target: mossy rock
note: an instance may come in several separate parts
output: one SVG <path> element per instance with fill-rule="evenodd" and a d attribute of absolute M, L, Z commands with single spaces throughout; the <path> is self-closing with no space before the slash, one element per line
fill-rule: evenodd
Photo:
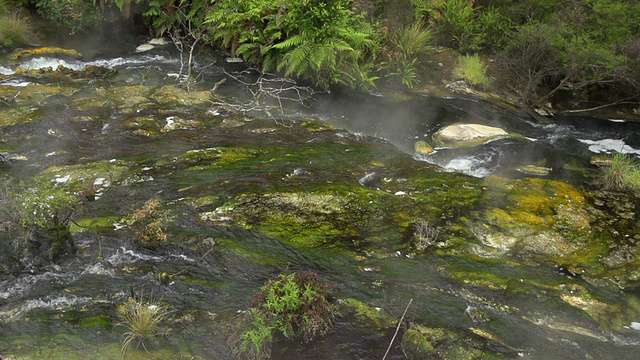
<path fill-rule="evenodd" d="M 150 99 L 162 105 L 183 106 L 211 105 L 212 95 L 210 91 L 187 91 L 175 85 L 166 85 L 157 89 L 150 95 Z"/>
<path fill-rule="evenodd" d="M 404 334 L 402 338 L 401 344 L 404 354 L 410 359 L 422 359 L 426 358 L 429 354 L 434 352 L 435 350 L 434 346 L 430 343 L 424 335 L 418 331 L 413 329 L 408 329 Z"/>
<path fill-rule="evenodd" d="M 54 47 L 38 47 L 40 48 L 26 49 L 16 51 L 11 54 L 11 58 L 14 62 L 18 62 L 22 60 L 40 56 L 65 57 L 65 58 L 78 59 L 82 58 L 82 54 L 76 50 Z"/>
<path fill-rule="evenodd" d="M 433 147 L 430 146 L 426 141 L 420 140 L 415 143 L 414 146 L 415 153 L 421 155 L 427 155 L 433 153 L 434 151 Z"/>
<path fill-rule="evenodd" d="M 516 252 L 520 254 L 551 256 L 552 258 L 565 256 L 575 252 L 584 246 L 583 237 L 589 234 L 593 219 L 590 206 L 580 191 L 568 184 L 556 181 L 534 178 L 512 180 L 496 177 L 491 177 L 486 180 L 488 189 L 485 193 L 484 208 L 479 214 L 479 218 L 474 229 L 480 240 L 499 254 L 507 252 Z"/>
<path fill-rule="evenodd" d="M 383 309 L 374 307 L 354 298 L 349 298 L 341 301 L 342 304 L 354 313 L 355 317 L 362 326 L 374 329 L 377 331 L 383 331 L 395 327 L 398 320 L 393 316 L 385 312 Z"/>

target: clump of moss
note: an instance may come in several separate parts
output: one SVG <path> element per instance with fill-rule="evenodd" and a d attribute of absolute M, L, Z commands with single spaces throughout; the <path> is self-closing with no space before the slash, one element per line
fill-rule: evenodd
<path fill-rule="evenodd" d="M 426 357 L 435 350 L 433 346 L 427 339 L 424 335 L 417 330 L 413 329 L 408 329 L 403 335 L 401 344 L 403 351 L 409 359 L 422 359 Z"/>

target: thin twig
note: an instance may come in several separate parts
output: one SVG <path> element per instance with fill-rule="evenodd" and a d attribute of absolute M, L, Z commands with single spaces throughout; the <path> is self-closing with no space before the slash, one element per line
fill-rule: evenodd
<path fill-rule="evenodd" d="M 386 351 L 382 359 L 383 360 L 385 360 L 399 331 L 400 327 L 407 312 L 413 300 L 414 299 L 410 299 L 403 313 L 401 318 L 398 323 L 396 330 Z"/>
<path fill-rule="evenodd" d="M 184 273 L 190 269 L 198 264 L 198 262 L 195 262 L 186 268 L 178 272 L 171 275 L 168 276 L 170 277 L 174 277 L 183 273 Z M 214 249 L 212 248 L 211 248 L 203 255 L 198 259 L 198 261 L 203 259 Z"/>

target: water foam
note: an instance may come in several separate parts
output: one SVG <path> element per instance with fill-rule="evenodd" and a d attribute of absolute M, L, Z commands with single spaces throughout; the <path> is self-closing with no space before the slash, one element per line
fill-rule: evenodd
<path fill-rule="evenodd" d="M 14 73 L 14 71 L 12 69 L 4 67 L 5 66 L 0 66 L 0 74 L 3 75 L 10 75 Z"/>
<path fill-rule="evenodd" d="M 5 300 L 22 296 L 27 293 L 39 283 L 44 282 L 48 284 L 52 284 L 56 283 L 61 284 L 67 284 L 75 279 L 75 275 L 71 274 L 63 274 L 51 272 L 45 272 L 47 273 L 32 275 L 24 275 L 15 281 L 6 280 L 0 283 L 0 299 Z"/>
<path fill-rule="evenodd" d="M 86 297 L 79 297 L 71 295 L 63 295 L 65 296 L 53 297 L 48 297 L 37 299 L 31 299 L 26 301 L 21 305 L 0 312 L 0 322 L 5 323 L 13 322 L 21 319 L 24 314 L 36 309 L 44 309 L 60 311 L 86 304 L 90 302 L 92 298 Z"/>
<path fill-rule="evenodd" d="M 586 140 L 578 139 L 582 143 L 589 145 L 588 149 L 592 152 L 597 153 L 608 153 L 617 152 L 625 154 L 635 154 L 640 155 L 640 150 L 633 148 L 626 144 L 623 140 L 617 139 Z"/>

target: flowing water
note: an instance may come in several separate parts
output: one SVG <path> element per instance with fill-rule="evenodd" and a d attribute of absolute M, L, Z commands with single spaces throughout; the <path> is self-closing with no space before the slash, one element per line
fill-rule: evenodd
<path fill-rule="evenodd" d="M 255 231 L 228 226 L 209 226 L 194 220 L 199 215 L 180 201 L 194 189 L 216 192 L 205 184 L 220 181 L 235 182 L 240 189 L 272 188 L 253 166 L 239 167 L 230 175 L 194 169 L 186 175 L 171 164 L 173 158 L 190 150 L 245 142 L 255 148 L 256 140 L 247 132 L 230 127 L 220 131 L 208 127 L 145 138 L 132 136 L 126 127 L 133 115 L 114 110 L 105 114 L 83 114 L 70 108 L 68 98 L 48 99 L 40 121 L 4 128 L 0 149 L 28 155 L 30 166 L 0 164 L 3 175 L 24 179 L 49 167 L 100 161 L 136 169 L 137 175 L 99 182 L 118 181 L 120 186 L 108 189 L 85 212 L 110 217 L 106 223 L 74 235 L 79 252 L 56 263 L 32 263 L 0 280 L 0 354 L 32 359 L 65 358 L 89 359 L 118 358 L 122 329 L 117 327 L 116 306 L 134 294 L 163 300 L 173 306 L 172 330 L 159 344 L 151 344 L 152 353 L 137 352 L 137 358 L 179 358 L 230 359 L 226 338 L 236 313 L 247 306 L 251 295 L 270 277 L 289 268 L 313 269 L 337 287 L 338 299 L 357 298 L 399 318 L 408 300 L 414 299 L 410 320 L 466 334 L 477 343 L 509 358 L 540 359 L 640 359 L 640 318 L 630 317 L 638 312 L 621 309 L 623 328 L 608 328 L 573 307 L 559 305 L 550 299 L 544 287 L 579 286 L 599 294 L 618 306 L 638 308 L 637 293 L 598 289 L 591 283 L 548 266 L 515 266 L 507 262 L 455 256 L 430 256 L 412 259 L 400 254 L 358 262 L 338 247 L 301 249 Z M 498 140 L 469 149 L 439 149 L 433 154 L 415 158 L 479 178 L 495 174 L 514 178 L 527 176 L 517 168 L 530 164 L 551 169 L 547 177 L 581 184 L 588 180 L 591 156 L 612 150 L 640 154 L 640 124 L 585 117 L 564 117 L 545 125 L 484 103 L 466 99 L 442 99 L 413 94 L 397 97 L 336 92 L 316 95 L 309 107 L 290 107 L 286 115 L 291 119 L 315 119 L 349 130 L 342 136 L 365 139 L 380 152 L 395 151 L 388 143 L 404 152 L 413 153 L 413 145 L 449 123 L 468 122 L 496 126 L 521 134 L 523 138 Z M 395 324 L 382 329 L 354 327 L 355 318 L 345 316 L 324 340 L 304 345 L 282 342 L 274 349 L 273 359 L 380 359 L 391 338 Z M 87 61 L 34 58 L 20 66 L 31 68 L 62 65 L 76 70 L 90 64 L 119 69 L 113 83 L 154 86 L 175 82 L 180 76 L 180 60 L 169 46 L 138 54 L 131 44 L 115 57 L 95 58 Z M 117 223 L 136 202 L 159 193 L 185 215 L 174 222 L 171 232 L 200 242 L 199 247 L 177 246 L 157 252 L 136 249 Z M 204 70 L 204 87 L 209 88 L 226 77 L 227 81 L 218 91 L 243 103 L 253 100 L 245 87 L 226 76 L 242 67 L 220 63 Z M 481 287 L 451 278 L 454 272 L 488 273 L 505 287 Z M 196 111 L 185 106 L 150 113 L 158 122 L 170 127 L 176 118 L 193 119 Z M 290 138 L 273 136 L 265 147 L 293 140 L 322 149 L 322 134 L 307 138 L 292 128 Z M 305 171 L 294 160 L 273 165 L 277 170 L 304 177 Z M 435 358 L 474 358 L 453 351 L 431 355 Z M 492 319 L 486 323 L 469 314 L 479 309 Z M 404 359 L 402 351 L 395 345 L 388 359 Z M 11 80 L 3 84 L 20 89 L 28 82 Z M 201 121 L 219 124 L 219 113 Z M 469 328 L 482 329 L 487 332 L 469 336 Z M 98 121 L 81 121 L 79 115 L 102 119 Z M 6 64 L 0 71 L 9 75 L 14 69 Z M 338 161 L 334 154 L 326 153 L 326 162 Z M 524 279 L 540 285 L 517 286 Z M 170 279 L 158 278 L 163 273 L 176 275 Z"/>

